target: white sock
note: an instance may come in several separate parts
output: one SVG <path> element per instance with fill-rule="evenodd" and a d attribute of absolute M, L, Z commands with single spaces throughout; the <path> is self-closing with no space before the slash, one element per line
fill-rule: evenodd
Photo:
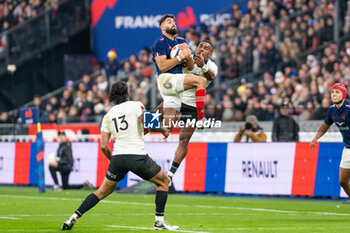
<path fill-rule="evenodd" d="M 164 216 L 155 216 L 155 221 L 164 221 Z"/>
<path fill-rule="evenodd" d="M 169 170 L 167 174 L 169 177 L 173 177 L 174 173 L 173 173 L 170 171 Z"/>
<path fill-rule="evenodd" d="M 75 212 L 71 217 L 75 218 L 76 219 L 80 218 L 79 217 Z"/>

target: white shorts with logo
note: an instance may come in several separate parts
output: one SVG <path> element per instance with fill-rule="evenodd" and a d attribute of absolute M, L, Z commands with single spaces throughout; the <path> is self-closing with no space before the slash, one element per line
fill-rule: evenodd
<path fill-rule="evenodd" d="M 349 149 L 345 147 L 344 147 L 341 160 L 340 165 L 340 167 L 346 169 L 350 169 L 350 149 Z"/>
<path fill-rule="evenodd" d="M 164 102 L 164 108 L 173 108 L 178 110 L 179 111 L 181 107 L 181 101 L 180 96 L 179 94 L 184 91 L 184 79 L 186 74 L 177 74 L 167 73 L 163 73 L 158 76 L 157 77 L 157 85 Z"/>

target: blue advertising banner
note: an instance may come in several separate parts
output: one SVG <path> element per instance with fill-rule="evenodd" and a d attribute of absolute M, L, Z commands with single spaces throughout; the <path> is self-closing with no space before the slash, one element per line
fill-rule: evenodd
<path fill-rule="evenodd" d="M 159 27 L 159 20 L 165 14 L 174 14 L 176 17 L 176 22 L 180 31 L 185 29 L 190 26 L 205 22 L 208 26 L 221 23 L 225 17 L 230 17 L 231 13 L 231 7 L 234 2 L 239 2 L 235 0 L 206 1 L 190 0 L 169 1 L 157 0 L 143 1 L 141 0 L 92 0 L 91 7 L 93 35 L 94 37 L 94 53 L 97 59 L 101 62 L 106 61 L 108 51 L 115 48 L 120 60 L 126 58 L 131 54 L 135 54 L 145 47 L 150 47 L 161 35 Z M 222 11 L 227 8 L 227 11 L 212 18 L 207 20 L 212 14 Z"/>

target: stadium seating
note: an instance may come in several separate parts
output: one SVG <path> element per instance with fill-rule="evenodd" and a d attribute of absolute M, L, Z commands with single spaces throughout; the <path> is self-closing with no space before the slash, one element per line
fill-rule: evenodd
<path fill-rule="evenodd" d="M 253 0 L 248 2 L 247 12 L 243 15 L 238 4 L 234 4 L 231 9 L 225 9 L 231 12 L 232 18 L 226 18 L 221 25 L 208 27 L 201 25 L 193 26 L 180 34 L 189 41 L 190 46 L 194 50 L 201 39 L 208 39 L 217 46 L 213 58 L 219 66 L 219 85 L 215 87 L 210 87 L 207 93 L 206 104 L 206 115 L 225 121 L 242 121 L 247 114 L 255 114 L 260 121 L 271 120 L 278 115 L 279 104 L 284 100 L 292 101 L 293 105 L 293 115 L 299 120 L 318 120 L 324 118 L 325 110 L 330 106 L 329 95 L 329 87 L 335 82 L 341 81 L 349 85 L 350 47 L 349 31 L 350 3 L 347 8 L 340 8 L 340 21 L 344 23 L 343 29 L 335 39 L 334 34 L 335 21 L 334 16 L 334 1 L 321 1 L 317 5 L 311 0 L 307 4 L 302 1 L 264 1 Z M 150 100 L 154 87 L 151 81 L 154 73 L 150 49 L 146 48 L 136 54 L 132 54 L 127 60 L 119 61 L 117 56 L 113 59 L 108 61 L 98 73 L 91 76 L 85 74 L 79 82 L 68 81 L 66 89 L 59 95 L 50 97 L 40 104 L 43 122 L 57 122 L 62 123 L 75 121 L 88 122 L 98 122 L 101 117 L 110 107 L 107 95 L 110 84 L 116 80 L 128 81 L 131 92 L 131 99 L 142 101 L 148 109 L 156 107 Z M 155 105 L 162 101 L 158 92 Z M 215 92 L 220 92 L 219 99 L 215 98 Z"/>

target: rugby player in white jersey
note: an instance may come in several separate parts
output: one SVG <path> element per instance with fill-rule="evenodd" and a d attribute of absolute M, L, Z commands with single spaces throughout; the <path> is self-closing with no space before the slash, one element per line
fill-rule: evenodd
<path fill-rule="evenodd" d="M 130 95 L 128 91 L 128 85 L 124 82 L 117 82 L 112 85 L 109 97 L 110 101 L 115 104 L 109 112 L 104 116 L 101 127 L 101 150 L 110 162 L 106 175 L 100 188 L 89 195 L 71 217 L 63 223 L 60 230 L 70 230 L 82 215 L 96 205 L 101 200 L 105 198 L 115 190 L 119 181 L 124 178 L 125 175 L 129 170 L 142 178 L 155 184 L 157 188 L 155 200 L 156 206 L 154 229 L 159 230 L 176 230 L 180 227 L 169 225 L 164 219 L 164 211 L 168 194 L 169 179 L 164 170 L 149 157 L 145 151 L 143 121 L 143 115 L 144 107 L 142 103 L 137 101 L 128 101 Z M 111 153 L 108 144 L 112 135 L 114 139 L 113 153 Z M 168 131 L 161 130 L 164 136 L 168 137 Z"/>
<path fill-rule="evenodd" d="M 185 62 L 183 69 L 183 74 L 192 74 L 206 78 L 206 87 L 217 77 L 218 70 L 217 65 L 209 58 L 212 56 L 214 48 L 210 41 L 204 40 L 199 43 L 195 55 L 193 59 L 195 63 L 193 70 L 188 70 Z M 188 144 L 195 130 L 195 127 L 188 126 L 181 128 L 180 127 L 179 142 L 171 168 L 168 172 L 168 177 L 172 180 L 173 176 L 186 155 L 188 150 Z M 195 95 L 196 89 L 190 89 L 186 90 L 180 94 L 181 103 L 181 119 L 185 122 L 192 119 L 197 119 L 197 113 L 196 108 Z"/>

